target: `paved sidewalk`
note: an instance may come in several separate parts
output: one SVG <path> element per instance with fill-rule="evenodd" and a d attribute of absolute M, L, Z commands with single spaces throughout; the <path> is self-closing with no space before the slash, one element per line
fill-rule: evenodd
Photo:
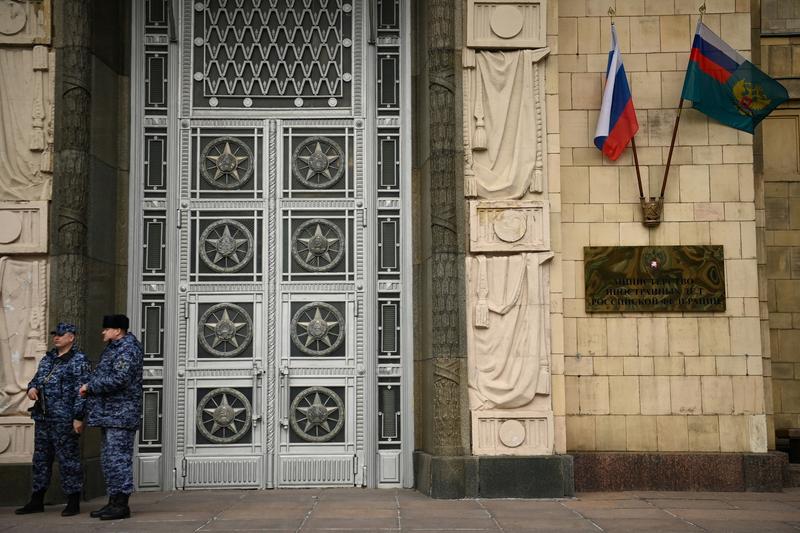
<path fill-rule="evenodd" d="M 100 499 L 82 503 L 82 515 L 66 518 L 60 516 L 61 506 L 48 506 L 43 514 L 15 516 L 11 507 L 0 507 L 0 532 L 121 531 L 167 531 L 171 533 L 202 531 L 268 531 L 305 532 L 360 531 L 505 532 L 538 531 L 726 531 L 768 532 L 800 531 L 800 489 L 790 489 L 783 493 L 687 493 L 663 492 L 585 493 L 573 499 L 545 500 L 432 500 L 412 490 L 300 489 L 259 491 L 228 490 L 157 493 L 137 493 L 132 498 L 133 518 L 116 522 L 103 522 L 89 517 L 87 512 L 105 503 Z"/>

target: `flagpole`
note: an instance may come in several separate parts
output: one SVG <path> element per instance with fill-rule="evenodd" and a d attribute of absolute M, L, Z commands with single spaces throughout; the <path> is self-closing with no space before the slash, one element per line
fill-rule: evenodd
<path fill-rule="evenodd" d="M 660 198 L 663 199 L 669 174 L 673 152 L 682 111 L 684 100 L 682 96 L 679 105 L 672 136 L 671 143 L 662 184 L 660 194 Z"/>
<path fill-rule="evenodd" d="M 640 169 L 637 151 L 635 141 L 635 136 L 631 138 L 631 146 L 635 165 L 638 187 L 641 201 L 644 199 L 643 187 L 641 178 Z"/>

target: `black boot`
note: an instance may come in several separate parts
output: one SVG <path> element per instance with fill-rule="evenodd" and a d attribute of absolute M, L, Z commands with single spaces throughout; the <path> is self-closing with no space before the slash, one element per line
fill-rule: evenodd
<path fill-rule="evenodd" d="M 76 492 L 68 495 L 67 505 L 62 511 L 61 515 L 65 517 L 72 516 L 76 515 L 80 513 L 80 493 Z"/>
<path fill-rule="evenodd" d="M 44 499 L 45 491 L 34 491 L 31 495 L 30 501 L 22 507 L 15 510 L 15 514 L 20 515 L 40 512 L 44 512 Z"/>
<path fill-rule="evenodd" d="M 107 503 L 107 504 L 100 508 L 92 511 L 88 514 L 93 518 L 98 518 L 112 507 L 117 495 L 111 494 Z"/>
<path fill-rule="evenodd" d="M 128 504 L 129 494 L 118 494 L 111 508 L 105 512 L 100 517 L 101 520 L 115 520 L 129 518 L 130 516 L 130 511 Z"/>

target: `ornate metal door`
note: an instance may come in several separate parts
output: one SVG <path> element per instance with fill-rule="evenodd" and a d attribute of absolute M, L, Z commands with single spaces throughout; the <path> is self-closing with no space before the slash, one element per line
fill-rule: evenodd
<path fill-rule="evenodd" d="M 399 484 L 411 462 L 401 460 L 401 412 L 400 330 L 407 317 L 400 310 L 403 266 L 401 236 L 400 127 L 399 0 L 380 1 L 374 4 L 341 0 L 183 0 L 170 17 L 170 2 L 146 0 L 144 18 L 144 179 L 157 171 L 164 175 L 155 194 L 135 190 L 140 202 L 133 211 L 144 217 L 138 273 L 132 276 L 134 300 L 140 301 L 142 334 L 161 350 L 154 361 L 162 366 L 149 382 L 160 430 L 175 442 L 140 441 L 140 486 L 163 486 L 171 463 L 176 487 L 254 487 Z M 164 113 L 147 110 L 159 64 L 163 73 Z M 148 286 L 147 266 L 151 252 L 163 266 Z M 375 91 L 383 84 L 387 104 L 381 110 Z M 366 45 L 377 31 L 383 38 L 383 48 Z"/>

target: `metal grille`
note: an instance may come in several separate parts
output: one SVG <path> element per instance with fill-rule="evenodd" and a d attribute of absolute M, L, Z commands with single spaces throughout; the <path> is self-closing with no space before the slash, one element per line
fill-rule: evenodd
<path fill-rule="evenodd" d="M 153 26 L 157 27 L 160 26 L 166 26 L 167 22 L 167 12 L 168 6 L 166 0 L 146 0 L 146 8 L 145 12 L 146 20 L 146 24 L 148 27 Z"/>
<path fill-rule="evenodd" d="M 145 155 L 144 164 L 145 186 L 147 189 L 165 191 L 166 179 L 166 132 L 162 130 L 146 136 L 145 141 Z"/>
<path fill-rule="evenodd" d="M 379 407 L 380 431 L 380 441 L 393 441 L 399 438 L 400 434 L 399 420 L 400 418 L 400 390 L 398 386 L 388 385 L 380 386 Z"/>
<path fill-rule="evenodd" d="M 380 301 L 380 341 L 381 355 L 399 355 L 399 307 L 397 301 Z"/>
<path fill-rule="evenodd" d="M 352 5 L 338 0 L 209 0 L 195 5 L 194 38 L 198 51 L 194 67 L 196 105 L 203 102 L 209 107 L 274 107 L 333 107 L 349 105 L 352 57 Z"/>
<path fill-rule="evenodd" d="M 145 357 L 149 359 L 161 357 L 163 345 L 163 303 L 157 302 L 148 302 L 144 304 L 143 316 L 144 314 L 142 337 Z"/>
<path fill-rule="evenodd" d="M 130 196 L 131 200 L 131 242 L 129 297 L 129 311 L 134 331 L 138 332 L 144 351 L 144 378 L 143 407 L 140 430 L 138 434 L 137 481 L 142 488 L 161 488 L 164 441 L 164 399 L 163 378 L 166 308 L 168 217 L 167 204 L 169 139 L 168 135 L 169 79 L 169 0 L 146 0 L 134 3 L 133 11 L 135 52 L 132 63 L 131 101 L 139 103 L 133 120 L 132 143 L 134 150 L 131 160 L 140 162 L 132 167 Z"/>
<path fill-rule="evenodd" d="M 160 412 L 160 392 L 155 390 L 144 391 L 143 406 L 143 418 L 140 439 L 140 443 L 145 444 L 157 444 L 160 440 L 161 415 Z"/>
<path fill-rule="evenodd" d="M 166 114 L 167 103 L 166 98 L 168 90 L 168 83 L 166 74 L 167 66 L 167 54 L 166 35 L 161 35 L 153 39 L 153 44 L 149 46 L 145 54 L 145 89 L 144 93 L 145 101 L 145 109 L 155 114 Z"/>
<path fill-rule="evenodd" d="M 164 220 L 162 219 L 153 217 L 145 220 L 145 269 L 149 271 L 156 272 L 163 271 L 164 265 L 163 256 L 165 247 L 164 236 Z"/>
<path fill-rule="evenodd" d="M 404 470 L 401 437 L 402 408 L 400 392 L 405 380 L 402 363 L 403 354 L 402 333 L 407 326 L 402 304 L 410 273 L 406 271 L 406 263 L 402 250 L 407 250 L 404 220 L 410 207 L 407 184 L 402 181 L 404 156 L 403 147 L 403 102 L 408 100 L 403 90 L 401 70 L 403 48 L 401 38 L 401 2 L 397 0 L 377 0 L 377 55 L 375 69 L 376 73 L 377 127 L 376 181 L 378 213 L 375 218 L 378 227 L 376 244 L 378 288 L 377 302 L 379 318 L 377 322 L 378 410 L 379 433 L 376 437 L 379 457 L 377 482 L 390 485 L 398 483 Z"/>
<path fill-rule="evenodd" d="M 386 216 L 379 219 L 380 231 L 378 244 L 379 248 L 379 271 L 388 273 L 398 273 L 400 265 L 399 221 L 399 217 L 392 217 Z"/>
<path fill-rule="evenodd" d="M 380 197 L 390 197 L 399 195 L 400 178 L 400 152 L 399 147 L 400 139 L 398 130 L 393 130 L 386 128 L 378 138 L 378 170 L 377 174 L 378 178 L 378 193 Z"/>

